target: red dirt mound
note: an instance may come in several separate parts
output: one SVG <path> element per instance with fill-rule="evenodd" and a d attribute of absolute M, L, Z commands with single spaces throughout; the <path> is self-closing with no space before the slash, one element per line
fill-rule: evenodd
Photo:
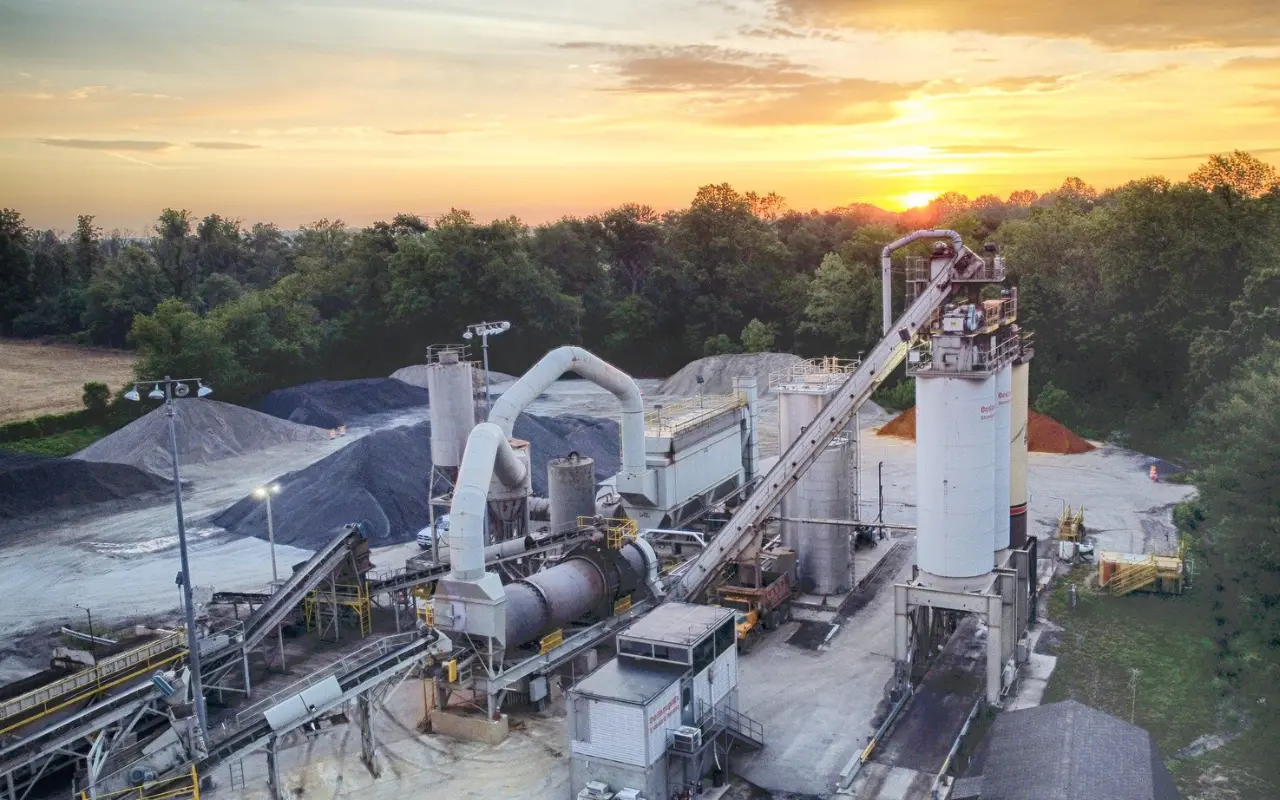
<path fill-rule="evenodd" d="M 1064 426 L 1051 418 L 1033 411 L 1029 411 L 1028 428 L 1028 447 L 1029 451 L 1060 454 L 1075 454 L 1087 452 L 1096 449 L 1093 445 Z M 878 430 L 878 435 L 914 440 L 916 431 L 916 416 L 914 407 L 896 416 Z"/>

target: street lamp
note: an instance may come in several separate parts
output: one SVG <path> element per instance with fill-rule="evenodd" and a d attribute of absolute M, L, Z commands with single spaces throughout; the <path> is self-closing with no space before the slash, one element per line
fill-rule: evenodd
<path fill-rule="evenodd" d="M 96 657 L 96 639 L 92 623 L 92 617 L 90 609 L 77 603 L 75 607 L 85 611 L 88 616 L 88 625 L 91 649 L 91 654 L 94 660 L 95 666 L 97 666 Z"/>
<path fill-rule="evenodd" d="M 270 545 L 273 579 L 270 592 L 274 593 L 280 589 L 274 537 L 271 496 L 281 492 L 281 487 L 277 482 L 272 484 L 255 488 L 252 493 L 255 498 L 266 502 L 268 536 Z M 282 627 L 278 625 L 278 637 L 282 670 L 286 669 Z"/>
<path fill-rule="evenodd" d="M 476 336 L 480 337 L 482 342 L 485 385 L 486 419 L 491 408 L 490 381 L 488 361 L 488 349 L 487 338 L 492 335 L 498 335 L 511 329 L 511 322 L 505 321 L 492 323 L 484 322 L 469 325 L 466 331 L 462 334 L 463 338 L 469 341 Z"/>
<path fill-rule="evenodd" d="M 147 396 L 151 399 L 164 401 L 165 414 L 168 421 L 181 570 L 179 577 L 182 586 L 184 611 L 193 695 L 201 741 L 207 741 L 208 727 L 201 673 L 199 640 L 195 629 L 194 608 L 182 501 L 175 417 L 173 399 L 187 397 L 191 391 L 190 383 L 195 382 L 197 386 L 197 396 L 202 398 L 212 394 L 212 389 L 204 385 L 199 378 L 173 379 L 167 376 L 162 380 L 140 382 L 153 387 Z M 137 383 L 124 397 L 135 402 L 140 400 Z"/>

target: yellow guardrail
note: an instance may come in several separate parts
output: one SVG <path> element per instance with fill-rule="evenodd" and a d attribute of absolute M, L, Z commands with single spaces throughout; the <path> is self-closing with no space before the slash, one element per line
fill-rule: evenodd
<path fill-rule="evenodd" d="M 564 643 L 564 635 L 563 630 L 557 630 L 541 638 L 539 653 L 544 655 Z"/>
<path fill-rule="evenodd" d="M 182 658 L 187 654 L 185 632 L 178 632 L 142 646 L 111 657 L 95 666 L 1 703 L 0 710 L 0 736 L 108 689 L 113 688 Z"/>
<path fill-rule="evenodd" d="M 168 800 L 172 798 L 191 798 L 199 800 L 200 796 L 198 773 L 194 764 L 190 770 L 190 787 L 184 783 L 177 787 L 162 789 L 154 793 L 149 792 L 144 788 L 135 787 L 108 793 L 97 792 L 95 796 L 99 800 L 111 800 L 115 798 L 130 798 L 130 800 Z M 83 791 L 80 795 L 81 800 L 89 800 L 90 796 L 89 792 Z"/>
<path fill-rule="evenodd" d="M 601 518 L 582 516 L 577 518 L 578 529 L 599 528 L 605 533 L 607 546 L 613 549 L 619 549 L 624 543 L 635 540 L 638 536 L 638 524 L 633 520 L 618 518 Z"/>

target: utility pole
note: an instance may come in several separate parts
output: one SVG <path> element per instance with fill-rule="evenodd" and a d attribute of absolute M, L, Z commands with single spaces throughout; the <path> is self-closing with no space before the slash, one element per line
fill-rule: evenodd
<path fill-rule="evenodd" d="M 96 639 L 92 622 L 91 609 L 77 603 L 76 607 L 86 611 L 88 618 L 88 626 L 90 639 L 91 653 L 96 668 L 97 663 L 96 654 Z"/>

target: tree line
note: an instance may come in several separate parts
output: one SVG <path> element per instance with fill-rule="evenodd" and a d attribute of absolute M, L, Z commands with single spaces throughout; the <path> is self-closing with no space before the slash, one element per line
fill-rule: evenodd
<path fill-rule="evenodd" d="M 198 220 L 185 210 L 165 209 L 146 238 L 105 234 L 87 214 L 68 237 L 28 228 L 16 210 L 0 210 L 0 336 L 59 336 L 88 344 L 138 348 L 140 375 L 202 375 L 228 400 L 251 402 L 269 390 L 314 379 L 382 375 L 420 360 L 427 344 L 457 341 L 468 323 L 506 318 L 514 328 L 490 349 L 494 368 L 519 372 L 549 348 L 568 342 L 584 345 L 636 375 L 663 376 L 700 356 L 745 350 L 856 357 L 879 339 L 879 249 L 906 231 L 934 225 L 958 230 L 972 248 L 991 240 L 1001 245 L 1020 296 L 1020 319 L 1036 336 L 1032 392 L 1037 408 L 1094 437 L 1192 458 L 1199 500 L 1178 510 L 1178 523 L 1196 538 L 1217 600 L 1220 656 L 1228 679 L 1260 652 L 1271 669 L 1280 650 L 1280 338 L 1280 190 L 1274 168 L 1239 151 L 1214 157 L 1181 183 L 1154 176 L 1101 192 L 1073 177 L 1043 197 L 1030 190 L 972 199 L 952 192 L 903 215 L 860 204 L 820 212 L 789 210 L 781 197 L 739 191 L 726 184 L 703 186 L 686 208 L 663 213 L 639 203 L 532 227 L 512 218 L 483 222 L 457 209 L 430 223 L 409 213 L 353 231 L 340 220 L 320 220 L 289 235 L 267 222 L 245 227 L 215 213 Z M 910 382 L 890 394 L 910 404 Z"/>

